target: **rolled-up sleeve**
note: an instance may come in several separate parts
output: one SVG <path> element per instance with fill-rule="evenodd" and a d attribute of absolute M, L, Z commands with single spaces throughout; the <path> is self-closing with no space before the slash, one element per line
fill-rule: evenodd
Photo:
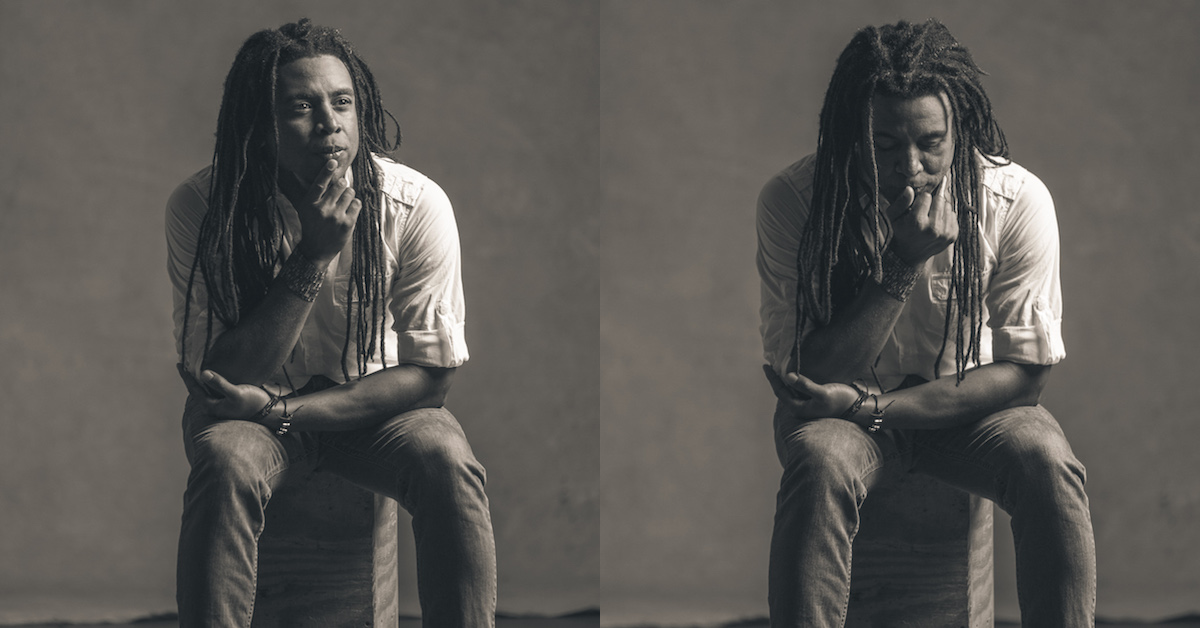
<path fill-rule="evenodd" d="M 1062 336 L 1063 305 L 1059 273 L 1059 236 L 1053 200 L 1046 186 L 1032 174 L 1027 174 L 1024 182 L 1013 198 L 1008 210 L 999 220 L 998 263 L 991 278 L 987 301 L 993 343 L 993 359 L 1020 363 L 1050 365 L 1061 361 L 1065 356 L 1065 347 Z"/>
<path fill-rule="evenodd" d="M 390 312 L 393 318 L 393 329 L 397 335 L 400 362 L 436 367 L 456 367 L 466 362 L 469 357 L 465 340 L 465 304 L 461 275 L 460 247 L 457 226 L 450 201 L 439 185 L 427 180 L 405 221 L 398 249 L 399 273 L 391 285 Z"/>
<path fill-rule="evenodd" d="M 199 271 L 191 278 L 191 273 L 201 224 L 207 211 L 207 202 L 198 187 L 196 177 L 192 177 L 177 187 L 167 202 L 165 221 L 167 249 L 167 268 L 173 295 L 173 314 L 174 338 L 179 359 L 192 374 L 198 376 L 204 355 L 210 317 L 208 309 L 208 297 L 203 276 Z M 218 320 L 212 320 L 211 339 L 219 336 L 226 329 Z M 184 331 L 185 309 L 187 318 L 187 356 L 184 355 Z M 192 282 L 190 308 L 187 302 L 189 276 Z"/>

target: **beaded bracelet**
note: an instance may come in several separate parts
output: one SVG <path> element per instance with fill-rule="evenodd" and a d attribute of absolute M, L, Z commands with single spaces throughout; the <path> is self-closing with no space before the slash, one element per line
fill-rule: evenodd
<path fill-rule="evenodd" d="M 862 405 L 869 395 L 868 391 L 864 388 L 860 387 L 856 382 L 851 382 L 850 384 L 858 393 L 858 398 L 843 414 L 840 418 L 844 420 L 850 420 L 853 415 L 858 412 Z"/>
<path fill-rule="evenodd" d="M 882 258 L 882 276 L 879 284 L 887 294 L 904 303 L 912 291 L 920 275 L 920 271 L 902 260 L 889 248 L 884 251 Z"/>
<path fill-rule="evenodd" d="M 269 395 L 270 399 L 258 413 L 250 420 L 261 423 L 269 414 L 269 413 L 280 400 L 282 398 L 272 393 L 260 384 L 259 386 L 265 393 Z"/>
<path fill-rule="evenodd" d="M 321 269 L 297 250 L 292 252 L 277 276 L 289 290 L 307 302 L 313 302 L 320 291 L 326 271 Z"/>

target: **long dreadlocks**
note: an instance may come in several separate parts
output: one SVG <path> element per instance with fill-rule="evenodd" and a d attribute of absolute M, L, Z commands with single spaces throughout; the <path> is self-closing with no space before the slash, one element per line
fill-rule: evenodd
<path fill-rule="evenodd" d="M 275 198 L 278 182 L 278 130 L 276 114 L 276 86 L 280 67 L 299 59 L 323 55 L 335 56 L 344 63 L 354 84 L 360 143 L 351 168 L 361 209 L 352 236 L 352 260 L 346 303 L 352 304 L 347 313 L 346 338 L 342 353 L 342 374 L 349 380 L 348 357 L 353 318 L 356 343 L 358 372 L 361 377 L 377 346 L 386 369 L 382 298 L 385 292 L 384 252 L 381 237 L 381 174 L 371 154 L 391 152 L 400 145 L 400 130 L 394 119 L 383 107 L 373 75 L 349 43 L 336 29 L 312 25 L 307 18 L 274 30 L 262 30 L 249 37 L 239 51 L 225 81 L 214 150 L 208 212 L 202 220 L 185 301 L 183 351 L 186 356 L 187 325 L 197 269 L 207 286 L 208 321 L 204 347 L 205 357 L 212 340 L 212 323 L 214 316 L 229 328 L 237 325 L 239 318 L 261 303 L 282 263 L 283 217 Z M 389 139 L 385 115 L 396 128 L 394 139 Z"/>
<path fill-rule="evenodd" d="M 806 316 L 827 325 L 834 310 L 849 302 L 869 276 L 879 281 L 882 275 L 882 254 L 888 226 L 876 210 L 866 212 L 874 241 L 869 244 L 860 228 L 846 228 L 846 218 L 858 219 L 861 173 L 870 172 L 875 207 L 879 208 L 879 178 L 873 138 L 873 97 L 877 94 L 907 99 L 943 94 L 949 99 L 955 144 L 950 173 L 960 232 L 954 246 L 943 342 L 935 366 L 936 375 L 949 338 L 951 317 L 956 323 L 956 372 L 960 382 L 969 360 L 978 364 L 982 316 L 982 286 L 977 207 L 982 206 L 979 158 L 998 165 L 1007 162 L 1008 147 L 980 81 L 983 72 L 942 23 L 931 19 L 922 24 L 900 23 L 860 30 L 840 55 L 821 112 L 811 215 L 801 237 L 797 263 L 801 280 L 797 292 L 797 339 L 801 337 Z"/>

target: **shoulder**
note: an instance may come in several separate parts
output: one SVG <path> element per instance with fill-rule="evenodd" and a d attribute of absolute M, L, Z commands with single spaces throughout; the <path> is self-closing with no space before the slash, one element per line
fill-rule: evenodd
<path fill-rule="evenodd" d="M 1000 164 L 994 164 L 983 158 L 981 168 L 981 185 L 989 195 L 1005 201 L 1007 205 L 1033 203 L 1037 204 L 1046 203 L 1053 204 L 1050 192 L 1043 182 L 1032 172 L 1011 160 Z"/>
<path fill-rule="evenodd" d="M 811 198 L 815 166 L 815 154 L 811 154 L 786 167 L 770 178 L 763 187 L 760 193 L 760 201 L 801 201 L 806 205 Z"/>
<path fill-rule="evenodd" d="M 783 169 L 770 178 L 765 184 L 759 194 L 757 208 L 758 222 L 762 228 L 779 229 L 787 225 L 789 229 L 797 229 L 807 218 L 811 204 L 815 164 L 815 155 L 808 155 Z"/>
<path fill-rule="evenodd" d="M 212 178 L 211 167 L 205 167 L 182 181 L 173 191 L 168 199 L 166 207 L 166 219 L 169 232 L 176 231 L 181 228 L 193 230 L 197 229 L 208 209 L 208 201 L 210 186 Z"/>
<path fill-rule="evenodd" d="M 210 165 L 194 173 L 182 181 L 171 194 L 171 205 L 178 201 L 198 201 L 207 205 L 208 197 L 212 179 L 212 169 Z"/>
<path fill-rule="evenodd" d="M 382 156 L 375 155 L 374 160 L 380 171 L 381 177 L 381 194 L 411 210 L 420 205 L 431 205 L 448 209 L 450 205 L 448 197 L 440 186 L 430 178 L 411 167 Z"/>

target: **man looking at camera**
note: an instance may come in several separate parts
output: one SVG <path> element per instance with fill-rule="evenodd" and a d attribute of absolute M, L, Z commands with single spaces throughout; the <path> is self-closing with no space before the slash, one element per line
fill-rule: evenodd
<path fill-rule="evenodd" d="M 777 452 L 784 467 L 772 539 L 769 594 L 772 626 L 843 626 L 850 589 L 851 549 L 862 499 L 885 479 L 914 470 L 999 503 L 1012 517 L 1022 624 L 1025 628 L 1090 626 L 1094 624 L 1095 556 L 1083 471 L 1056 421 L 1038 402 L 1052 365 L 1063 359 L 1057 228 L 1051 195 L 1036 177 L 1012 161 L 971 56 L 938 21 L 899 24 L 860 30 L 839 57 L 821 112 L 817 152 L 789 166 L 766 184 L 759 198 L 757 265 L 762 282 L 762 333 L 769 381 L 778 400 L 774 420 Z"/>
<path fill-rule="evenodd" d="M 292 465 L 304 461 L 395 499 L 413 515 L 421 606 L 426 626 L 491 626 L 495 607 L 495 551 L 482 469 L 454 417 L 442 407 L 456 368 L 467 360 L 457 227 L 450 204 L 442 189 L 418 172 L 381 156 L 400 142 L 389 142 L 382 104 L 371 72 L 339 32 L 303 21 L 252 35 L 242 46 L 225 82 L 212 165 L 185 180 L 167 204 L 168 268 L 173 287 L 175 332 L 181 371 L 189 392 L 183 418 L 185 449 L 190 465 L 179 548 L 177 595 L 181 626 L 249 626 L 255 593 L 256 544 L 264 524 L 265 505 Z"/>

